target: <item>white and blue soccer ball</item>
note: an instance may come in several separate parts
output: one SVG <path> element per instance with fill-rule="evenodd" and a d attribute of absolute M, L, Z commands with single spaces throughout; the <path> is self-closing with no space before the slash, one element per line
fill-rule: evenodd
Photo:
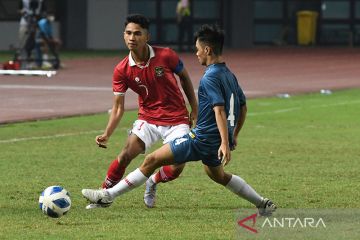
<path fill-rule="evenodd" d="M 47 188 L 41 193 L 41 194 L 39 198 L 39 206 L 43 213 L 48 216 L 54 218 L 58 218 L 66 214 L 70 209 L 71 205 L 71 201 L 69 192 L 67 190 L 60 186 L 51 186 Z"/>

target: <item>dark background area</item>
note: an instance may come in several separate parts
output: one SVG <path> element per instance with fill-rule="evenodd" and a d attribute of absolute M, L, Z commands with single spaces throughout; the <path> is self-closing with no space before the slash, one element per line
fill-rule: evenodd
<path fill-rule="evenodd" d="M 360 0 L 228 0 L 192 0 L 191 4 L 192 16 L 191 26 L 194 31 L 201 25 L 205 23 L 217 23 L 225 29 L 227 35 L 226 46 L 233 48 L 245 48 L 262 45 L 297 45 L 297 12 L 303 10 L 309 10 L 318 12 L 316 39 L 316 46 L 360 46 Z M 74 49 L 86 49 L 87 26 L 88 12 L 86 11 L 89 0 L 45 0 L 48 10 L 56 13 L 56 19 L 60 24 L 61 36 L 65 48 Z M 176 44 L 177 38 L 177 27 L 174 12 L 177 0 L 132 0 L 127 3 L 129 13 L 142 13 L 149 17 L 152 22 L 151 27 L 152 43 L 168 45 Z M 17 12 L 18 0 L 0 0 L 0 21 L 17 21 L 19 17 Z"/>

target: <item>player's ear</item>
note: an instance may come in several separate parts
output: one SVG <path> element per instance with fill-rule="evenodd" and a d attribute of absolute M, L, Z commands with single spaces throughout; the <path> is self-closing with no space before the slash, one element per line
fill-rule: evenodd
<path fill-rule="evenodd" d="M 204 50 L 206 55 L 211 55 L 211 48 L 209 46 L 205 46 Z"/>

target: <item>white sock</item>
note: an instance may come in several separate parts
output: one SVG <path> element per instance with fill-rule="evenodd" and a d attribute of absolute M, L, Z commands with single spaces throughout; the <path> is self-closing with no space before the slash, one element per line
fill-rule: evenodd
<path fill-rule="evenodd" d="M 155 184 L 155 175 L 157 174 L 153 174 L 149 177 Z"/>
<path fill-rule="evenodd" d="M 123 179 L 113 187 L 106 190 L 110 194 L 111 198 L 114 198 L 120 195 L 130 191 L 135 188 L 145 183 L 148 178 L 141 172 L 139 168 L 137 168 L 137 169 L 130 173 Z"/>
<path fill-rule="evenodd" d="M 254 204 L 255 206 L 259 206 L 261 203 L 263 199 L 257 192 L 240 177 L 235 175 L 232 175 L 232 177 L 228 184 L 226 185 L 226 189 L 227 188 L 239 196 Z"/>

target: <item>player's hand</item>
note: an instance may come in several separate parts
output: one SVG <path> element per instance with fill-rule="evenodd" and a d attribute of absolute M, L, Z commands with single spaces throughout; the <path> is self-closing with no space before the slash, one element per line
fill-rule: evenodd
<path fill-rule="evenodd" d="M 97 136 L 96 136 L 95 140 L 97 145 L 100 147 L 105 148 L 107 148 L 106 143 L 107 145 L 108 138 L 109 140 L 108 136 L 104 135 L 99 135 Z"/>
<path fill-rule="evenodd" d="M 221 160 L 222 165 L 224 166 L 228 164 L 230 162 L 231 158 L 231 152 L 229 147 L 228 144 L 221 144 L 219 149 L 218 152 L 218 159 Z"/>
<path fill-rule="evenodd" d="M 197 118 L 197 112 L 191 111 L 190 116 L 190 127 L 194 127 L 196 126 Z"/>
<path fill-rule="evenodd" d="M 237 140 L 235 137 L 233 140 L 233 144 L 230 149 L 231 151 L 235 150 L 235 149 L 237 146 Z"/>

